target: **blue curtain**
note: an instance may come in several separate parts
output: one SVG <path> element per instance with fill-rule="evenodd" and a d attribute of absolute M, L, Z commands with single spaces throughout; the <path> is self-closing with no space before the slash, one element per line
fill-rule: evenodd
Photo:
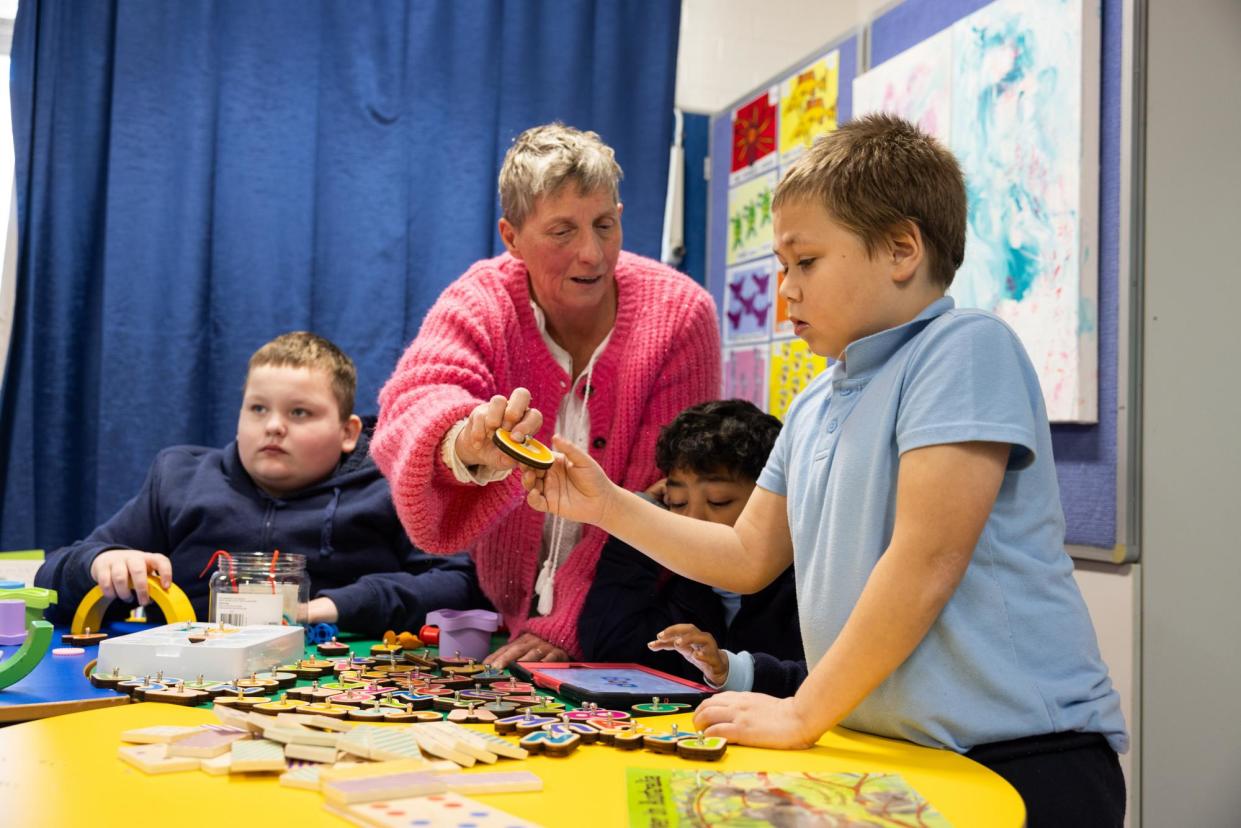
<path fill-rule="evenodd" d="M 338 342 L 359 364 L 358 413 L 375 413 L 377 392 L 440 290 L 478 258 L 498 253 L 496 175 L 509 141 L 525 127 L 554 119 L 601 133 L 623 165 L 626 249 L 658 257 L 671 126 L 680 3 L 643 0 L 421 0 L 417 2 L 142 1 L 77 3 L 22 0 L 16 22 L 11 76 L 20 234 L 17 310 L 0 408 L 0 548 L 55 547 L 82 536 L 136 492 L 156 451 L 177 442 L 222 445 L 233 437 L 247 358 L 262 343 L 284 330 L 311 329 Z"/>

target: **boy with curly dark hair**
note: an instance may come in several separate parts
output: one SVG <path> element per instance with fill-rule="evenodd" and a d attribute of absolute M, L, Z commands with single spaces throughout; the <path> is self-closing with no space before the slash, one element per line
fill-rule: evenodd
<path fill-rule="evenodd" d="M 742 596 L 677 576 L 614 537 L 606 543 L 578 625 L 585 660 L 607 662 L 636 662 L 718 687 L 754 689 L 774 695 L 791 696 L 806 674 L 791 567 L 758 593 Z M 650 494 L 672 512 L 715 523 L 733 525 L 747 502 L 780 430 L 780 421 L 744 400 L 720 400 L 688 407 L 662 429 L 656 447 L 656 463 L 667 478 Z"/>

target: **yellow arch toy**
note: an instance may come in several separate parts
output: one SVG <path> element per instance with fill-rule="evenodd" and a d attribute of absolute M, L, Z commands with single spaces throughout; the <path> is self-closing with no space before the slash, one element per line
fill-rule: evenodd
<path fill-rule="evenodd" d="M 162 587 L 158 579 L 148 575 L 148 586 L 150 597 L 164 614 L 166 624 L 189 621 L 197 621 L 196 616 L 187 596 L 174 582 L 167 591 Z M 70 628 L 73 634 L 83 634 L 88 626 L 93 631 L 98 631 L 102 624 L 104 615 L 113 599 L 105 598 L 100 587 L 96 586 L 86 595 L 78 606 Z"/>

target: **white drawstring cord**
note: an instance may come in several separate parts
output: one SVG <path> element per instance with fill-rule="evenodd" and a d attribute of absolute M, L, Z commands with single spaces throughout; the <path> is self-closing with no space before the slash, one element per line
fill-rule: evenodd
<path fill-rule="evenodd" d="M 551 547 L 536 580 L 535 591 L 538 597 L 536 608 L 539 615 L 545 616 L 551 613 L 554 603 L 554 593 L 555 577 L 561 555 L 564 532 L 564 520 L 558 512 L 553 517 Z M 595 362 L 593 357 L 587 369 L 582 407 L 574 433 L 570 438 L 575 441 L 589 438 L 589 434 L 582 435 L 584 427 L 588 422 L 588 404 L 593 388 L 591 384 Z"/>

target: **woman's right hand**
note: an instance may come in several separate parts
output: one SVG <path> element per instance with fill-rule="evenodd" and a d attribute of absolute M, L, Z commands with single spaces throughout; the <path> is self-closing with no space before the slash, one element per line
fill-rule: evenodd
<path fill-rule="evenodd" d="M 537 511 L 553 513 L 577 522 L 601 525 L 614 498 L 623 494 L 622 490 L 610 481 L 598 463 L 587 452 L 556 434 L 553 443 L 558 452 L 552 467 L 546 470 L 528 468 L 523 474 L 523 485 L 527 491 L 527 504 Z"/>
<path fill-rule="evenodd" d="M 495 395 L 489 402 L 478 405 L 468 416 L 466 423 L 457 436 L 454 448 L 458 457 L 465 465 L 510 469 L 517 465 L 517 461 L 497 448 L 492 439 L 497 429 L 506 429 L 518 442 L 526 436 L 537 434 L 544 420 L 540 411 L 530 407 L 531 395 L 527 389 L 519 387 L 507 398 L 502 395 Z"/>

